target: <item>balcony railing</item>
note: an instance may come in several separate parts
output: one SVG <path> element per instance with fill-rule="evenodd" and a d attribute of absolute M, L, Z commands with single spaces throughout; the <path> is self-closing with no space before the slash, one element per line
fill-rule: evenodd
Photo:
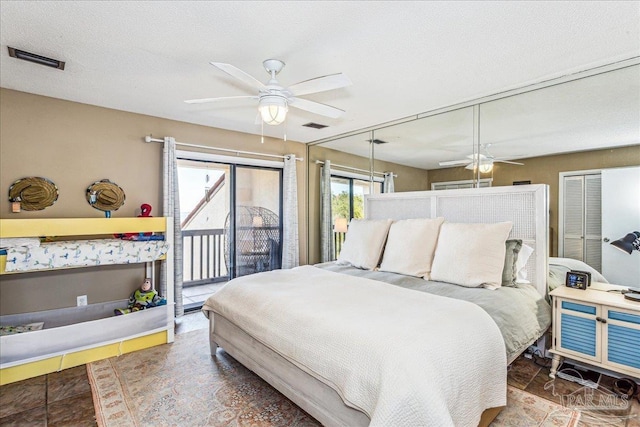
<path fill-rule="evenodd" d="M 219 282 L 223 282 L 228 280 L 228 273 L 224 256 L 225 247 L 224 236 L 224 229 L 210 229 L 206 230 L 182 230 L 183 248 L 183 286 L 187 287 Z"/>
<path fill-rule="evenodd" d="M 229 277 L 229 273 L 225 259 L 225 236 L 224 229 L 207 229 L 203 230 L 182 230 L 183 248 L 183 286 L 187 287 L 227 281 Z M 236 244 L 236 277 L 280 268 L 280 260 L 281 254 L 278 240 L 279 226 L 264 226 L 262 227 L 238 227 L 238 234 Z"/>

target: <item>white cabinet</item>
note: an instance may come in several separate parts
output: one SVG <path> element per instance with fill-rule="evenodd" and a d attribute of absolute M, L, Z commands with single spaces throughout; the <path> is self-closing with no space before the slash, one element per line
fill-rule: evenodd
<path fill-rule="evenodd" d="M 553 299 L 553 343 L 551 351 L 554 355 L 550 376 L 554 378 L 559 365 L 563 357 L 600 367 L 640 379 L 640 303 L 627 300 L 619 293 L 606 292 L 606 285 L 599 286 L 600 290 L 591 289 L 583 290 L 561 287 L 557 288 L 550 294 Z"/>

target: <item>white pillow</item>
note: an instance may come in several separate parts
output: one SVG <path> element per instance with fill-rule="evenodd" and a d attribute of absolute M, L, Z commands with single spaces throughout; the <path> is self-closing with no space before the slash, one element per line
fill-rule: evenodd
<path fill-rule="evenodd" d="M 516 282 L 518 284 L 526 284 L 530 283 L 527 279 L 527 275 L 526 264 L 534 249 L 527 245 L 523 244 L 517 258 L 516 265 L 516 269 L 517 273 Z"/>
<path fill-rule="evenodd" d="M 358 268 L 367 269 L 371 270 L 378 266 L 392 220 L 363 220 L 353 219 L 350 223 L 342 248 L 336 263 L 343 265 L 351 265 Z"/>
<path fill-rule="evenodd" d="M 382 261 L 380 265 L 380 271 L 385 271 L 429 279 L 433 257 L 438 238 L 440 226 L 444 221 L 443 217 L 431 219 L 410 219 L 393 222 L 390 227 Z"/>
<path fill-rule="evenodd" d="M 484 287 L 490 289 L 495 289 L 501 286 L 506 249 L 505 244 L 512 227 L 512 222 L 505 222 L 490 224 L 473 224 L 451 223 L 445 222 L 441 227 L 433 261 L 431 275 L 431 280 L 452 283 L 468 287 Z"/>

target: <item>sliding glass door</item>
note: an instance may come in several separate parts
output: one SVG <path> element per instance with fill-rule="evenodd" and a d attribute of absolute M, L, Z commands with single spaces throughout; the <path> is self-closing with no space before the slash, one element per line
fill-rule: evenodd
<path fill-rule="evenodd" d="M 281 192 L 282 172 L 278 169 L 181 159 L 178 163 L 178 174 L 183 245 L 183 302 L 186 310 L 199 308 L 205 300 L 223 284 L 232 278 L 280 267 L 282 226 L 281 221 Z"/>
<path fill-rule="evenodd" d="M 281 170 L 241 166 L 236 166 L 235 171 L 234 224 L 229 221 L 228 228 L 235 230 L 235 234 L 230 234 L 229 246 L 233 277 L 237 277 L 264 271 L 280 268 L 281 254 L 282 216 L 281 195 L 282 175 Z"/>

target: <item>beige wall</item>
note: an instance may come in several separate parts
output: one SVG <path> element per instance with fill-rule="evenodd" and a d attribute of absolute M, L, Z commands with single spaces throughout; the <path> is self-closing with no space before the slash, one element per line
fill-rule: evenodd
<path fill-rule="evenodd" d="M 257 136 L 66 101 L 0 88 L 0 190 L 4 195 L 0 197 L 0 218 L 89 217 L 103 217 L 103 212 L 91 208 L 85 198 L 85 188 L 94 181 L 107 178 L 121 186 L 126 194 L 126 203 L 117 211 L 113 212 L 112 217 L 134 216 L 142 203 L 150 203 L 153 207 L 152 216 L 161 215 L 161 172 L 162 144 L 143 142 L 144 136 L 151 134 L 155 137 L 173 136 L 176 140 L 196 144 L 282 155 L 291 153 L 303 158 L 306 150 L 305 144 L 268 138 L 261 144 Z M 77 295 L 87 295 L 90 303 L 126 298 L 138 285 L 144 273 L 143 268 L 111 268 L 109 274 L 94 274 L 88 271 L 76 271 L 56 274 L 43 280 L 41 273 L 26 274 L 0 277 L 0 314 L 5 314 L 75 306 Z M 59 199 L 54 205 L 42 211 L 11 213 L 7 195 L 9 186 L 17 179 L 30 176 L 41 176 L 51 179 L 59 189 Z M 300 255 L 302 263 L 306 263 L 306 168 L 299 161 L 298 170 Z"/>
<path fill-rule="evenodd" d="M 511 185 L 515 181 L 529 181 L 533 184 L 548 184 L 550 192 L 550 226 L 551 230 L 550 243 L 551 256 L 557 256 L 558 251 L 558 215 L 559 173 L 581 170 L 601 169 L 640 165 L 640 145 L 626 147 L 532 158 L 521 160 L 524 166 L 496 163 L 491 174 L 482 174 L 481 178 L 493 178 L 493 186 L 502 186 Z M 471 173 L 462 167 L 430 170 L 429 173 L 429 190 L 431 187 L 431 183 L 449 181 L 471 179 Z"/>
<path fill-rule="evenodd" d="M 308 178 L 309 187 L 308 192 L 309 238 L 309 264 L 320 263 L 320 171 L 321 165 L 315 164 L 316 160 L 323 161 L 329 159 L 331 163 L 369 170 L 369 158 L 357 156 L 316 145 L 309 147 L 308 161 L 307 165 L 309 169 Z M 396 192 L 426 190 L 428 183 L 428 171 L 377 160 L 374 163 L 374 170 L 380 172 L 391 171 L 398 175 L 394 182 Z"/>

